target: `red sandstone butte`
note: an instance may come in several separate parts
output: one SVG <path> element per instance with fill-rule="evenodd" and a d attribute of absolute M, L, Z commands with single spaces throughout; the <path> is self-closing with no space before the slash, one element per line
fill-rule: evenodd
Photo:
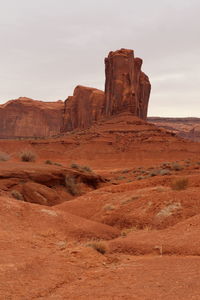
<path fill-rule="evenodd" d="M 141 118 L 146 120 L 148 104 L 151 88 L 150 82 L 148 77 L 141 71 L 142 61 L 140 58 L 134 58 L 134 54 L 133 50 L 122 49 L 114 52 L 110 52 L 108 56 L 105 60 L 106 71 L 105 94 L 105 114 L 109 116 L 121 112 L 128 111 Z"/>
<path fill-rule="evenodd" d="M 44 137 L 53 135 L 59 133 L 62 120 L 64 105 L 62 101 L 52 102 L 46 102 L 29 99 L 30 98 L 21 97 L 18 99 L 9 101 L 6 103 L 0 106 L 0 138 L 26 137 Z"/>
<path fill-rule="evenodd" d="M 133 113 L 136 116 L 146 120 L 149 99 L 151 87 L 148 77 L 141 71 L 142 61 L 140 58 L 134 58 L 134 54 L 133 50 L 122 49 L 114 52 L 110 52 L 108 56 L 105 60 L 105 73 L 106 77 L 105 88 L 105 92 L 95 89 L 81 86 L 77 86 L 74 91 L 74 95 L 65 101 L 65 107 L 62 131 L 70 131 L 77 128 L 82 129 L 86 128 L 92 125 L 93 122 L 98 120 L 103 116 L 108 116 L 117 114 L 125 111 Z"/>
<path fill-rule="evenodd" d="M 77 86 L 74 91 L 74 95 L 69 97 L 65 102 L 65 107 L 63 121 L 63 126 L 62 131 L 70 131 L 76 128 L 84 129 L 92 125 L 93 122 L 98 120 L 102 116 L 103 110 L 103 106 L 105 97 L 104 96 L 104 92 L 100 90 L 88 87 L 81 86 Z"/>

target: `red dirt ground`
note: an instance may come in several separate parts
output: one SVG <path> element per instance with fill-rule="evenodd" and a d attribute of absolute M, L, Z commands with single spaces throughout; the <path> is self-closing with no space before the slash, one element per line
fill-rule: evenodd
<path fill-rule="evenodd" d="M 91 128 L 84 131 L 76 131 L 53 139 L 17 140 L 0 140 L 0 152 L 6 152 L 10 157 L 8 161 L 0 161 L 0 281 L 0 299 L 7 300 L 51 299 L 55 300 L 68 299 L 171 299 L 200 299 L 200 288 L 199 284 L 200 264 L 200 144 L 183 140 L 125 113 L 96 124 Z M 35 162 L 20 162 L 19 153 L 27 149 L 33 151 L 37 156 Z M 182 179 L 186 179 L 185 188 L 178 190 L 174 188 Z M 72 187 L 66 182 L 66 178 L 73 178 Z M 16 190 L 21 198 L 16 200 Z M 75 162 L 78 166 L 70 165 Z M 82 166 L 89 166 L 91 170 Z M 50 164 L 44 162 L 50 160 Z"/>

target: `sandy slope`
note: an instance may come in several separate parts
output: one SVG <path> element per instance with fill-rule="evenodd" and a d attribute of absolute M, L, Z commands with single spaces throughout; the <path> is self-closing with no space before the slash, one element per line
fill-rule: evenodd
<path fill-rule="evenodd" d="M 200 224 L 200 144 L 185 141 L 129 115 L 125 114 L 95 125 L 91 129 L 48 140 L 0 141 L 0 150 L 10 154 L 9 162 L 0 162 L 0 299 L 25 299 L 71 299 L 199 299 L 200 240 L 199 236 Z M 18 156 L 19 151 L 29 148 L 37 154 L 36 163 L 21 163 Z M 65 184 L 65 176 L 73 177 L 81 190 L 80 194 L 72 195 Z M 188 182 L 184 190 L 172 190 L 172 182 L 187 178 Z M 80 168 L 76 169 L 70 167 L 72 162 L 93 167 L 93 172 L 84 171 Z M 98 241 L 107 252 L 103 255 L 92 247 Z M 14 199 L 12 195 L 13 190 L 20 192 L 26 201 Z M 45 159 L 62 164 L 62 166 L 44 164 Z M 168 169 L 167 175 L 162 173 Z M 40 202 L 45 198 L 48 202 Z M 35 198 L 38 202 L 33 204 Z"/>

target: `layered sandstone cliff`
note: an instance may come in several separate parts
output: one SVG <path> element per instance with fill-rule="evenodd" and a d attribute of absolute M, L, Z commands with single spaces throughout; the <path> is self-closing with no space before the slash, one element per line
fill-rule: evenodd
<path fill-rule="evenodd" d="M 63 121 L 62 131 L 69 131 L 78 128 L 84 129 L 92 125 L 93 122 L 98 120 L 103 116 L 109 116 L 124 112 L 131 112 L 133 115 L 145 120 L 147 116 L 148 103 L 151 89 L 151 87 L 148 76 L 141 71 L 142 61 L 140 58 L 134 58 L 134 54 L 133 50 L 122 49 L 114 52 L 110 52 L 108 56 L 105 60 L 105 75 L 106 79 L 105 84 L 105 92 L 92 88 L 79 86 L 75 88 L 73 96 L 68 98 L 65 102 L 65 107 Z"/>
<path fill-rule="evenodd" d="M 64 105 L 62 101 L 52 102 L 44 102 L 21 97 L 21 98 L 7 102 L 6 104 L 0 105 L 0 138 L 26 137 L 44 137 L 53 135 L 59 133 L 62 122 L 63 113 Z"/>
<path fill-rule="evenodd" d="M 100 90 L 92 88 L 80 86 L 76 86 L 73 96 L 68 97 L 65 103 L 65 106 L 63 120 L 63 125 L 61 129 L 62 132 L 69 131 L 78 128 L 84 129 L 92 125 L 93 122 L 98 120 L 102 115 L 103 111 L 104 99 L 104 92 Z"/>

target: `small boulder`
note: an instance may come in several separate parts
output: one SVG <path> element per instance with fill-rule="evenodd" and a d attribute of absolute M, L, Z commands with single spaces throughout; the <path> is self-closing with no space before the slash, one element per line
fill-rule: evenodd
<path fill-rule="evenodd" d="M 25 201 L 42 205 L 51 206 L 60 203 L 60 198 L 57 192 L 50 188 L 46 186 L 33 182 L 28 182 L 23 185 L 22 192 Z"/>

